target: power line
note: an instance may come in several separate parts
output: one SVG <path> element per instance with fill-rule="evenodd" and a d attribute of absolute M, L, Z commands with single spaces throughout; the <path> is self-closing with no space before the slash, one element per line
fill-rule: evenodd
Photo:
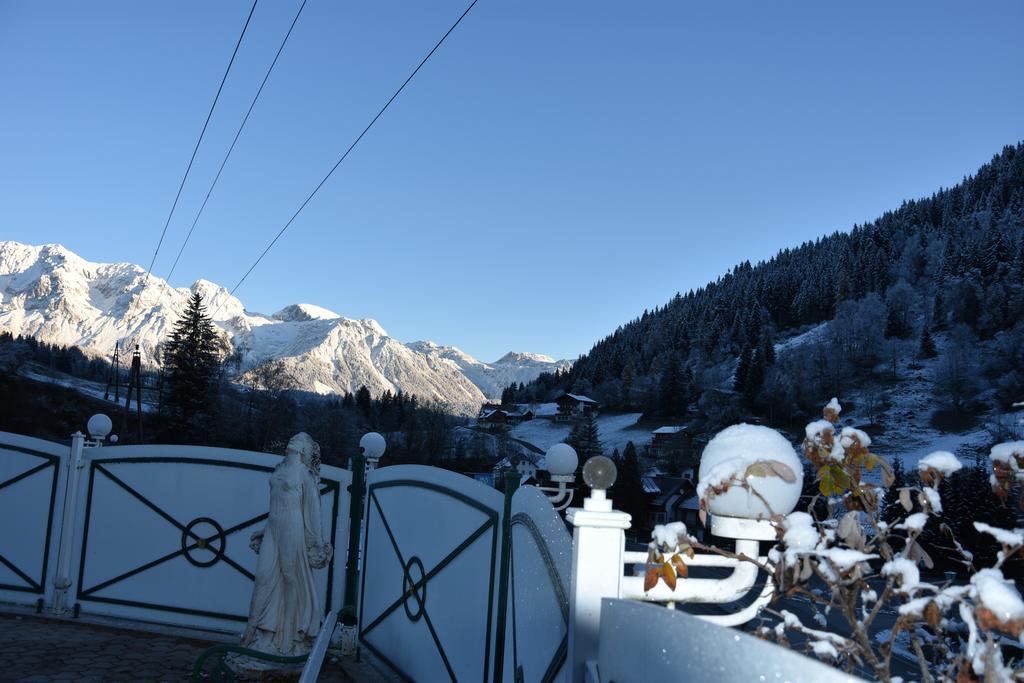
<path fill-rule="evenodd" d="M 207 116 L 187 167 L 180 184 L 174 201 L 162 231 L 148 269 L 146 279 L 143 286 L 147 283 L 168 228 L 170 222 L 179 200 L 185 183 L 219 98 L 240 46 L 259 0 L 254 1 L 221 81 L 214 99 Z"/>
<path fill-rule="evenodd" d="M 271 241 L 256 260 L 229 292 L 229 296 L 233 295 L 276 243 L 287 230 L 302 211 L 371 128 L 419 71 L 439 48 L 475 5 L 478 0 L 472 0 L 465 10 L 421 61 L 350 145 L 334 165 L 302 203 L 283 227 Z M 223 303 L 211 317 L 215 317 L 224 304 Z"/>
<path fill-rule="evenodd" d="M 180 248 L 178 253 L 165 279 L 169 281 L 192 235 L 209 199 L 242 132 L 288 40 L 308 0 L 303 0 L 261 83 L 242 121 L 211 185 Z"/>

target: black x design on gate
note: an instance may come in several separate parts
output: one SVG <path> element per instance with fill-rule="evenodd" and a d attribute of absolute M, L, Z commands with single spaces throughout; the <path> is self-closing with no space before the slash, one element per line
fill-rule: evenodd
<path fill-rule="evenodd" d="M 367 625 L 360 627 L 359 638 L 372 652 L 405 678 L 409 678 L 386 655 L 364 638 L 399 607 L 405 607 L 406 615 L 412 622 L 423 619 L 452 681 L 458 680 L 428 612 L 426 601 L 427 584 L 464 551 L 490 530 L 491 544 L 486 623 L 486 644 L 483 663 L 483 681 L 488 681 L 491 650 L 491 636 L 498 541 L 499 516 L 496 511 L 453 489 L 427 482 L 412 480 L 393 480 L 371 485 L 369 489 L 369 499 L 383 526 L 397 560 L 403 568 L 402 594 L 368 623 L 363 614 L 364 598 L 360 595 L 359 606 L 360 613 L 358 623 Z M 487 519 L 472 532 L 455 548 L 429 570 L 424 573 L 422 560 L 415 556 L 405 559 L 376 494 L 377 490 L 396 486 L 431 490 L 455 499 L 482 512 Z M 369 543 L 370 515 L 368 514 L 362 557 L 367 560 L 367 547 Z M 365 594 L 367 575 L 373 571 L 372 567 L 364 565 L 362 592 Z M 411 567 L 418 567 L 420 578 L 413 578 Z"/>
<path fill-rule="evenodd" d="M 91 461 L 78 580 L 77 599 L 241 621 L 248 619 L 245 615 L 220 613 L 202 610 L 100 596 L 95 593 L 182 555 L 194 566 L 205 568 L 223 561 L 248 580 L 254 581 L 254 575 L 229 557 L 226 553 L 228 536 L 266 520 L 268 513 L 257 515 L 226 529 L 210 517 L 198 517 L 184 524 L 114 474 L 104 464 L 138 464 L 171 463 L 203 465 L 269 472 L 273 471 L 273 467 L 198 458 L 149 457 L 145 458 L 96 460 Z M 95 479 L 97 471 L 181 532 L 180 547 L 162 556 L 87 588 L 83 585 Z M 321 481 L 320 495 L 330 492 L 334 494 L 330 539 L 335 539 L 340 486 L 336 480 Z M 333 556 L 328 568 L 327 590 L 325 612 L 330 608 L 334 573 L 334 561 Z M 197 550 L 206 550 L 214 554 L 212 560 L 198 560 L 192 553 Z M 201 526 L 211 526 L 216 532 L 208 535 L 198 533 L 196 529 Z"/>
<path fill-rule="evenodd" d="M 45 537 L 43 541 L 42 558 L 38 581 L 29 575 L 28 571 L 15 565 L 12 561 L 0 554 L 0 563 L 25 582 L 25 585 L 17 585 L 0 583 L 0 589 L 4 589 L 41 594 L 44 593 L 48 564 L 59 471 L 60 457 L 31 449 L 8 445 L 2 445 L 2 450 L 15 451 L 43 459 L 44 462 L 0 483 L 1 490 L 48 469 L 52 469 L 52 480 L 49 501 Z"/>

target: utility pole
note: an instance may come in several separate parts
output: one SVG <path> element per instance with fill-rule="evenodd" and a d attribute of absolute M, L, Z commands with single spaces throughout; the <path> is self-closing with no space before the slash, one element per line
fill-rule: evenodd
<path fill-rule="evenodd" d="M 111 388 L 114 388 L 114 402 L 119 403 L 119 342 L 116 342 L 112 360 L 111 367 L 109 372 L 103 399 L 108 401 Z"/>
<path fill-rule="evenodd" d="M 138 443 L 143 443 L 142 410 L 141 393 L 141 353 L 137 342 L 133 353 L 126 394 L 126 399 L 121 434 L 127 434 L 133 388 L 135 392 Z"/>

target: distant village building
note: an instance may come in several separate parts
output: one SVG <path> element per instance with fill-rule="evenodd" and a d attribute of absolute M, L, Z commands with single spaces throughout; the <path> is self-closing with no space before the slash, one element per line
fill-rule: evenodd
<path fill-rule="evenodd" d="M 502 431 L 534 418 L 534 414 L 531 410 L 523 408 L 489 408 L 485 407 L 477 417 L 477 426 L 483 429 L 494 431 Z"/>
<path fill-rule="evenodd" d="M 681 475 L 693 478 L 698 463 L 693 454 L 692 443 L 692 436 L 685 426 L 663 426 L 653 431 L 649 451 L 650 456 L 657 462 L 669 463 L 678 468 Z"/>
<path fill-rule="evenodd" d="M 648 474 L 642 477 L 643 490 L 648 497 L 648 504 L 645 522 L 647 530 L 656 525 L 680 521 L 685 523 L 688 529 L 697 529 L 699 506 L 693 507 L 696 500 L 696 490 L 692 479 Z"/>
<path fill-rule="evenodd" d="M 573 421 L 589 414 L 597 415 L 599 407 L 598 402 L 586 396 L 567 393 L 564 393 L 556 399 L 558 409 L 554 421 L 563 422 Z"/>

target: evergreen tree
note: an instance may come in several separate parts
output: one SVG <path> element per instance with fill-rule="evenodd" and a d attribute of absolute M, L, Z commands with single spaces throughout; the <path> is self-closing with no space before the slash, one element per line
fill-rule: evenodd
<path fill-rule="evenodd" d="M 586 462 L 590 457 L 603 454 L 603 448 L 600 441 L 598 429 L 592 413 L 589 413 L 575 424 L 565 442 L 574 448 L 581 464 Z"/>
<path fill-rule="evenodd" d="M 761 389 L 767 372 L 766 359 L 760 348 L 757 348 L 753 353 L 753 357 L 747 374 L 743 389 L 744 396 L 748 403 L 753 403 Z"/>
<path fill-rule="evenodd" d="M 920 338 L 919 351 L 919 355 L 921 358 L 928 359 L 935 358 L 938 354 L 933 338 L 929 329 L 929 325 L 925 325 Z"/>
<path fill-rule="evenodd" d="M 624 448 L 621 459 L 616 460 L 617 474 L 616 481 L 609 493 L 615 502 L 615 507 L 631 515 L 631 528 L 642 538 L 647 528 L 647 512 L 648 498 L 643 488 L 641 467 L 635 445 L 630 440 Z"/>
<path fill-rule="evenodd" d="M 764 362 L 766 367 L 770 367 L 775 363 L 776 355 L 774 347 L 774 341 L 767 331 L 768 330 L 764 330 L 758 343 L 758 351 L 764 355 Z"/>
<path fill-rule="evenodd" d="M 752 361 L 753 351 L 749 344 L 744 346 L 737 365 L 734 382 L 734 389 L 739 392 L 746 393 L 748 375 L 750 371 Z"/>
<path fill-rule="evenodd" d="M 214 399 L 220 355 L 218 339 L 212 322 L 207 313 L 200 294 L 196 292 L 192 296 L 182 317 L 176 322 L 164 352 L 168 390 L 165 404 L 180 421 L 182 426 L 191 427 L 208 418 Z"/>
<path fill-rule="evenodd" d="M 355 400 L 356 405 L 365 417 L 369 418 L 371 411 L 371 396 L 368 388 L 364 384 L 356 391 Z"/>
<path fill-rule="evenodd" d="M 668 416 L 676 416 L 685 414 L 688 400 L 684 379 L 677 360 L 674 354 L 670 358 L 669 362 L 662 374 L 659 389 L 659 413 Z"/>

